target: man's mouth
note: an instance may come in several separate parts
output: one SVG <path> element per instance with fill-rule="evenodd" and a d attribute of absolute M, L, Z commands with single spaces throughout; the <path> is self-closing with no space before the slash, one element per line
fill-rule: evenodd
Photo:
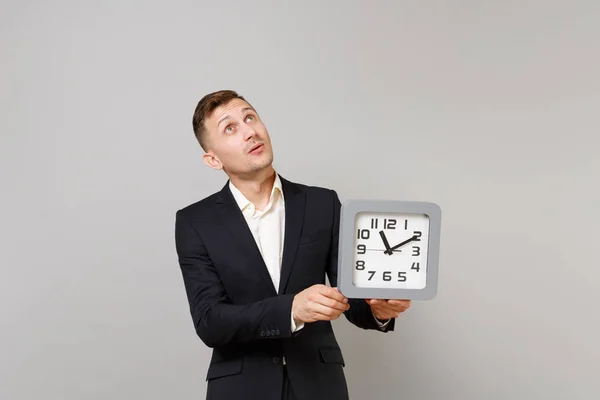
<path fill-rule="evenodd" d="M 263 145 L 262 143 L 258 144 L 257 144 L 250 149 L 249 153 L 252 153 L 261 149 Z"/>

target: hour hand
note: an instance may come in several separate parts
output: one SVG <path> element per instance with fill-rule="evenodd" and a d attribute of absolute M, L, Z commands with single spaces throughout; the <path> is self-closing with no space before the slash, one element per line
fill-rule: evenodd
<path fill-rule="evenodd" d="M 379 233 L 381 237 L 384 244 L 386 251 L 385 249 L 384 253 L 387 254 L 391 255 L 392 253 L 389 243 L 387 239 L 383 230 L 381 231 L 379 231 Z"/>

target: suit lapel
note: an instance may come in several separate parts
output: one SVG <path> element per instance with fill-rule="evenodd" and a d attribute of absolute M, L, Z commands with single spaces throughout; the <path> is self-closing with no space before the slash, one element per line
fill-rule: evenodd
<path fill-rule="evenodd" d="M 279 291 L 282 295 L 285 291 L 294 262 L 302 229 L 304 219 L 305 203 L 305 194 L 298 185 L 288 181 L 280 176 L 285 202 L 285 224 L 284 243 Z"/>
<path fill-rule="evenodd" d="M 216 209 L 228 230 L 250 260 L 249 264 L 255 272 L 259 274 L 274 294 L 277 294 L 268 270 L 251 232 L 230 190 L 228 181 L 216 198 Z M 305 203 L 305 194 L 299 186 L 285 179 L 280 174 L 285 205 L 285 221 L 283 251 L 279 289 L 280 294 L 284 293 L 291 273 L 296 255 L 304 219 Z"/>
<path fill-rule="evenodd" d="M 244 257 L 249 259 L 249 264 L 255 272 L 259 274 L 273 293 L 276 294 L 274 285 L 262 256 L 250 229 L 229 188 L 229 180 L 216 198 L 216 208 L 226 227 L 243 250 Z"/>

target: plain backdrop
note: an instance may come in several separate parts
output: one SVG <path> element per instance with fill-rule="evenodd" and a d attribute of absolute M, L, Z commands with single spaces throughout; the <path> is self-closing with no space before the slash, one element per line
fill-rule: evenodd
<path fill-rule="evenodd" d="M 222 188 L 227 176 L 204 165 L 190 125 L 194 106 L 206 92 L 226 88 L 237 90 L 257 107 L 273 138 L 276 169 L 288 180 L 337 189 L 341 199 L 362 198 L 434 201 L 442 207 L 442 233 L 438 297 L 429 302 L 417 302 L 398 320 L 396 332 L 384 335 L 360 330 L 341 318 L 333 323 L 347 363 L 346 370 L 352 399 L 525 399 L 591 399 L 600 396 L 599 228 L 600 3 L 592 0 L 424 1 L 46 1 L 2 0 L 0 10 L 0 236 L 0 398 L 8 400 L 145 399 L 203 399 L 210 351 L 194 333 L 174 247 L 175 211 Z"/>

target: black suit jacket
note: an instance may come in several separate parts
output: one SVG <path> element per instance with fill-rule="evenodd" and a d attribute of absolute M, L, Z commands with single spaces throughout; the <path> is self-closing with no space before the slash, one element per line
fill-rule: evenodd
<path fill-rule="evenodd" d="M 291 333 L 291 309 L 294 295 L 315 284 L 325 284 L 326 275 L 332 287 L 337 285 L 338 234 L 341 203 L 335 191 L 291 182 L 280 176 L 285 203 L 285 233 L 280 285 L 277 293 L 252 235 L 227 183 L 222 190 L 202 200 L 177 211 L 175 233 L 177 253 L 193 321 L 197 334 L 205 344 L 213 349 L 207 376 L 207 399 L 220 400 L 254 399 L 281 400 L 283 368 L 282 361 L 284 357 L 292 386 L 298 400 L 344 400 L 349 398 L 343 368 L 345 361 L 329 321 L 308 322 L 299 332 Z M 344 315 L 351 323 L 361 328 L 380 331 L 368 305 L 363 299 L 350 299 L 350 308 Z M 394 330 L 393 318 L 384 331 Z"/>

